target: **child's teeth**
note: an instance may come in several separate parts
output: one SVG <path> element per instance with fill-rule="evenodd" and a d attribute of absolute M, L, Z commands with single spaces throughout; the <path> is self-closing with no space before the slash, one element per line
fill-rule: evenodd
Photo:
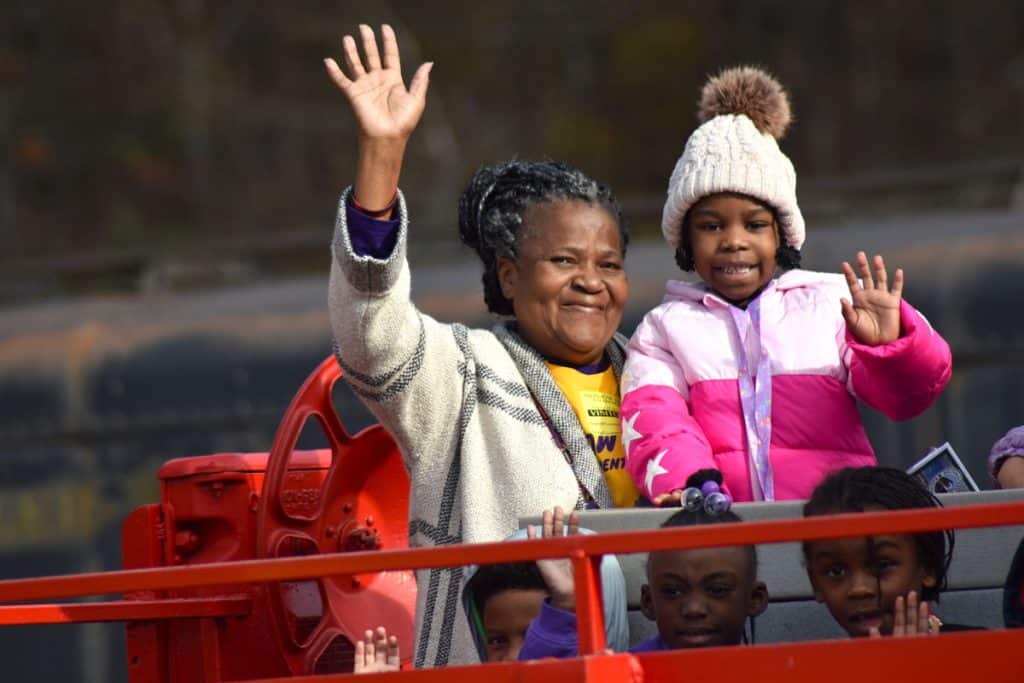
<path fill-rule="evenodd" d="M 745 273 L 750 270 L 750 266 L 743 266 L 741 267 L 727 267 L 723 269 L 726 274 L 736 274 Z"/>

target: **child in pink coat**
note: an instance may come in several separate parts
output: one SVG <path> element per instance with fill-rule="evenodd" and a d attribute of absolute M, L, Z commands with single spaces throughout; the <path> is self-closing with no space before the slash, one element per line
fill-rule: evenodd
<path fill-rule="evenodd" d="M 671 177 L 661 228 L 682 269 L 698 273 L 702 283 L 670 281 L 662 304 L 647 314 L 630 342 L 622 382 L 621 419 L 628 469 L 643 494 L 659 505 L 677 501 L 688 477 L 701 470 L 720 470 L 727 491 L 736 501 L 804 499 L 827 474 L 841 468 L 877 464 L 855 405 L 858 398 L 896 421 L 911 418 L 930 406 L 951 377 L 951 355 L 947 344 L 915 309 L 902 300 L 903 271 L 896 269 L 891 284 L 881 255 L 869 262 L 863 251 L 857 254 L 857 273 L 845 262 L 840 275 L 799 270 L 805 225 L 796 200 L 794 167 L 777 145 L 790 120 L 788 97 L 776 81 L 756 68 L 729 69 L 708 82 L 702 95 L 700 115 L 703 124 L 691 135 Z"/>

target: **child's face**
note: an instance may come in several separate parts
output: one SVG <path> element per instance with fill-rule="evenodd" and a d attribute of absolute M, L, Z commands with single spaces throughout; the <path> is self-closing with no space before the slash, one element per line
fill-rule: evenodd
<path fill-rule="evenodd" d="M 877 627 L 882 634 L 891 634 L 893 626 L 893 609 L 896 598 L 915 590 L 920 597 L 923 588 L 936 586 L 936 577 L 924 568 L 918 558 L 917 548 L 911 535 L 884 535 L 872 537 L 870 545 L 867 537 L 827 540 L 808 543 L 806 552 L 808 573 L 818 601 L 825 603 L 836 622 L 852 637 L 866 637 L 872 627 Z"/>
<path fill-rule="evenodd" d="M 544 590 L 530 589 L 513 589 L 496 593 L 489 598 L 484 605 L 482 617 L 486 640 L 487 662 L 515 661 L 522 647 L 526 632 L 531 622 L 539 615 L 542 602 L 547 594 Z"/>
<path fill-rule="evenodd" d="M 730 193 L 720 193 L 705 197 L 695 204 L 688 213 L 688 232 L 695 268 L 702 279 L 724 298 L 736 304 L 746 304 L 772 277 L 776 269 L 776 254 L 779 247 L 778 227 L 772 212 L 763 205 L 747 197 Z"/>
<path fill-rule="evenodd" d="M 767 591 L 764 584 L 757 581 L 750 551 L 740 547 L 708 548 L 652 553 L 648 562 L 648 584 L 642 587 L 642 610 L 646 617 L 656 622 L 660 635 L 669 647 L 675 649 L 740 644 L 742 637 L 745 618 L 762 613 L 767 605 Z"/>

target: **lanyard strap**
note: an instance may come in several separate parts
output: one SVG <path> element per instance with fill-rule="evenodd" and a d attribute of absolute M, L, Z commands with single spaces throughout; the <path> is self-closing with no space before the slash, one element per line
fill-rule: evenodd
<path fill-rule="evenodd" d="M 547 427 L 555 445 L 561 452 L 563 456 L 573 473 L 577 483 L 581 497 L 584 502 L 586 509 L 596 509 L 598 505 L 584 485 L 576 472 L 574 464 L 575 460 L 561 436 L 555 428 L 552 420 L 547 412 L 536 398 L 531 391 L 531 397 L 534 401 L 536 407 L 544 422 Z"/>
<path fill-rule="evenodd" d="M 741 350 L 738 359 L 739 389 L 745 429 L 747 438 L 750 467 L 760 489 L 761 499 L 769 501 L 775 500 L 773 474 L 769 456 L 771 436 L 771 361 L 761 333 L 761 296 L 757 296 L 744 310 L 734 306 L 728 306 L 739 338 Z M 758 355 L 755 372 L 751 372 L 753 347 L 756 347 Z"/>

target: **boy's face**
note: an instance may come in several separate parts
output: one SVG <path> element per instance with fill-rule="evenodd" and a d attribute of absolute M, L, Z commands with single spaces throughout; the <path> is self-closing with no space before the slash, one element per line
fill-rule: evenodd
<path fill-rule="evenodd" d="M 763 583 L 756 581 L 750 550 L 741 547 L 697 549 L 652 553 L 648 561 L 648 584 L 642 587 L 642 610 L 646 617 L 656 622 L 660 635 L 669 647 L 674 649 L 737 644 L 741 642 L 745 618 L 762 613 L 767 605 L 767 591 Z"/>
<path fill-rule="evenodd" d="M 882 634 L 891 634 L 893 627 L 893 609 L 896 598 L 915 590 L 920 597 L 923 588 L 936 586 L 936 577 L 924 568 L 919 558 L 912 535 L 882 535 L 869 538 L 864 537 L 815 541 L 806 545 L 807 568 L 817 601 L 825 603 L 836 622 L 852 637 L 866 637 L 872 627 L 878 628 Z"/>
<path fill-rule="evenodd" d="M 778 229 L 773 213 L 763 205 L 747 197 L 730 193 L 720 193 L 705 197 L 694 205 L 688 213 L 688 233 L 695 269 L 702 279 L 724 298 L 738 305 L 747 303 L 774 275 L 779 244 Z"/>
<path fill-rule="evenodd" d="M 535 589 L 513 589 L 496 593 L 489 598 L 484 605 L 482 616 L 487 648 L 487 662 L 515 661 L 522 647 L 526 632 L 531 622 L 539 615 L 542 601 L 547 595 L 546 591 Z"/>

